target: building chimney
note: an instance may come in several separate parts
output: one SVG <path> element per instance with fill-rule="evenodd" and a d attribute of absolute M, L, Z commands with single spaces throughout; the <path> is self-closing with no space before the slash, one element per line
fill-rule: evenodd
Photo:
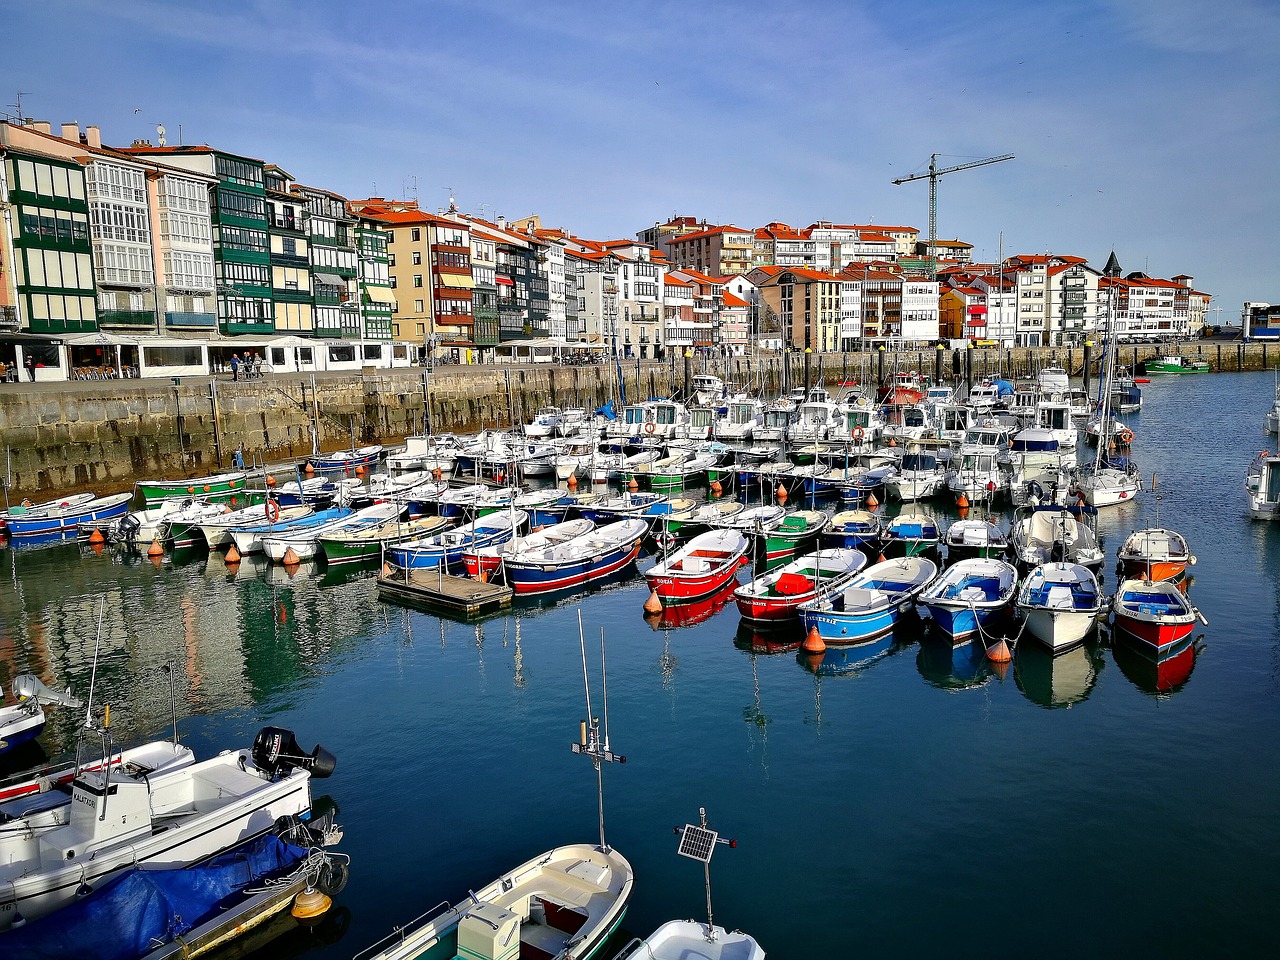
<path fill-rule="evenodd" d="M 52 132 L 51 123 L 47 121 L 33 121 L 30 126 L 38 132 L 50 135 Z"/>
<path fill-rule="evenodd" d="M 61 138 L 78 144 L 80 141 L 80 135 L 78 122 L 61 123 Z"/>
<path fill-rule="evenodd" d="M 506 223 L 505 216 L 501 215 L 496 218 L 496 224 L 499 229 L 506 230 Z"/>
<path fill-rule="evenodd" d="M 102 148 L 101 134 L 99 126 L 95 125 L 87 125 L 86 130 L 87 146 L 94 148 Z"/>

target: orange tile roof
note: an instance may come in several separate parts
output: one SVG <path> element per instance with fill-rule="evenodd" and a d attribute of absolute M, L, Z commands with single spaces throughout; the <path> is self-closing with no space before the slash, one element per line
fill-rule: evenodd
<path fill-rule="evenodd" d="M 724 291 L 721 296 L 723 305 L 729 307 L 747 307 L 750 305 L 748 301 L 742 299 L 730 292 Z"/>
<path fill-rule="evenodd" d="M 680 280 L 669 273 L 664 276 L 664 282 L 666 285 L 677 286 L 690 286 L 693 284 L 689 281 Z"/>
<path fill-rule="evenodd" d="M 696 232 L 669 239 L 668 243 L 672 245 L 685 243 L 689 241 L 731 232 L 751 235 L 752 231 L 742 229 L 732 225 L 724 225 L 710 227 Z"/>

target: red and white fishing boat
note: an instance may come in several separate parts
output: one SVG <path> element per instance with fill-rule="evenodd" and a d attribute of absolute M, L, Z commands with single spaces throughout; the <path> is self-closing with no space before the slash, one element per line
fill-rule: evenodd
<path fill-rule="evenodd" d="M 1145 652 L 1158 658 L 1173 654 L 1186 645 L 1197 620 L 1208 622 L 1174 583 L 1167 581 L 1125 580 L 1120 585 L 1112 601 L 1113 625 L 1119 635 L 1133 642 Z"/>
<path fill-rule="evenodd" d="M 693 601 L 716 593 L 732 580 L 739 566 L 748 562 L 749 538 L 738 530 L 712 530 L 695 537 L 682 547 L 652 567 L 645 575 L 647 583 L 664 603 Z"/>
<path fill-rule="evenodd" d="M 1118 550 L 1118 573 L 1122 578 L 1158 581 L 1174 581 L 1182 579 L 1188 565 L 1194 565 L 1196 561 L 1184 537 L 1175 531 L 1159 527 L 1133 531 Z"/>
<path fill-rule="evenodd" d="M 807 554 L 740 587 L 733 594 L 742 618 L 755 621 L 776 621 L 795 616 L 800 603 L 831 593 L 839 589 L 866 565 L 867 559 L 863 552 L 850 548 L 821 549 Z"/>

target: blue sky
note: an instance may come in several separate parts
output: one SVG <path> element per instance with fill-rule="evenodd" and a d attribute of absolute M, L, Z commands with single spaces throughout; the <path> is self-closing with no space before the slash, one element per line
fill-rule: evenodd
<path fill-rule="evenodd" d="M 776 219 L 803 226 L 817 219 L 928 226 L 927 181 L 895 186 L 889 181 L 924 169 L 933 151 L 943 166 L 1010 152 L 1014 161 L 945 176 L 939 186 L 939 235 L 971 241 L 979 258 L 995 259 L 1003 231 L 1004 253 L 1072 252 L 1101 267 L 1114 247 L 1124 268 L 1166 277 L 1185 272 L 1234 319 L 1244 299 L 1280 300 L 1275 258 L 1280 146 L 1280 5 L 1268 0 L 1085 0 L 1063 3 L 796 0 L 787 4 L 686 2 L 271 2 L 170 3 L 147 0 L 105 3 L 46 1 L 7 5 L 0 105 L 21 89 L 28 117 L 99 124 L 108 144 L 155 137 L 155 122 L 164 122 L 172 142 L 206 143 L 275 162 L 303 181 L 351 196 L 417 197 L 428 210 L 446 205 L 451 186 L 462 209 L 486 216 L 540 214 L 545 222 L 592 238 L 620 238 L 675 213 L 751 227 Z"/>

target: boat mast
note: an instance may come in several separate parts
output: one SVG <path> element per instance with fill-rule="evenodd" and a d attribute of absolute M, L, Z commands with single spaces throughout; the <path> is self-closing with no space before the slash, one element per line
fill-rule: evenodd
<path fill-rule="evenodd" d="M 704 880 L 708 920 L 705 935 L 706 941 L 714 943 L 717 939 L 717 931 L 713 921 L 711 887 L 709 866 L 716 844 L 720 843 L 736 848 L 736 840 L 720 838 L 716 830 L 709 829 L 705 808 L 700 807 L 699 812 L 700 821 L 698 825 L 690 824 L 675 827 L 675 832 L 681 837 L 677 851 L 679 855 L 701 861 L 704 867 Z"/>
<path fill-rule="evenodd" d="M 607 714 L 607 684 L 604 651 L 604 633 L 601 629 L 601 663 L 604 725 L 602 734 L 601 719 L 594 716 L 591 701 L 581 611 L 578 610 L 578 619 L 587 719 L 580 722 L 580 741 L 570 745 L 573 753 L 587 756 L 592 762 L 597 776 L 598 817 L 600 837 L 600 849 L 606 853 L 612 852 L 606 841 L 604 811 L 602 766 L 604 762 L 626 763 L 626 757 L 612 752 L 609 746 Z"/>

